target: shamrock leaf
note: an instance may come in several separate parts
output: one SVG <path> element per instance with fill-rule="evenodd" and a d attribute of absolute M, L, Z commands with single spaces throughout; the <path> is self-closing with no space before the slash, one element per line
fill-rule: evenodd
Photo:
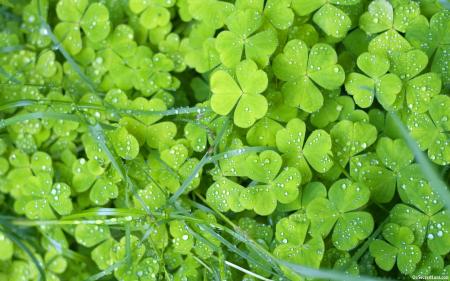
<path fill-rule="evenodd" d="M 184 128 L 184 133 L 185 137 L 189 140 L 194 151 L 200 152 L 204 150 L 206 148 L 207 138 L 207 131 L 201 125 L 193 123 L 187 123 L 185 127 Z"/>
<path fill-rule="evenodd" d="M 240 197 L 240 202 L 245 209 L 253 209 L 258 214 L 265 215 L 272 213 L 276 207 L 278 201 L 282 203 L 288 203 L 293 201 L 298 195 L 298 187 L 301 182 L 301 175 L 296 168 L 288 167 L 284 169 L 279 173 L 282 165 L 282 158 L 274 151 L 269 150 L 261 152 L 259 155 L 251 155 L 246 158 L 245 163 L 245 168 L 247 171 L 247 177 L 261 184 L 250 186 L 242 191 Z"/>
<path fill-rule="evenodd" d="M 118 279 L 127 281 L 136 280 L 155 281 L 157 280 L 156 276 L 159 270 L 159 265 L 156 260 L 150 257 L 145 257 L 146 248 L 144 244 L 140 242 L 136 236 L 132 235 L 131 234 L 129 243 L 132 250 L 130 259 L 131 263 L 130 264 L 122 263 L 114 270 L 114 276 Z M 115 262 L 122 261 L 127 257 L 126 248 L 126 237 L 123 237 L 120 242 L 114 244 L 110 252 L 111 257 Z"/>
<path fill-rule="evenodd" d="M 447 226 L 450 221 L 450 217 L 445 209 L 443 209 L 443 203 L 437 194 L 436 195 L 428 182 L 427 182 L 418 165 L 414 164 L 409 166 L 403 173 L 399 181 L 400 186 L 399 193 L 401 200 L 406 204 L 397 204 L 391 212 L 391 218 L 392 222 L 409 227 L 414 231 L 415 237 L 415 244 L 421 246 L 425 239 L 427 240 L 428 248 L 433 252 L 440 255 L 444 255 L 450 252 L 450 241 Z"/>
<path fill-rule="evenodd" d="M 40 174 L 40 175 L 28 178 L 29 187 L 24 192 L 26 196 L 29 196 L 28 201 L 25 206 L 25 214 L 32 219 L 46 219 L 55 218 L 52 209 L 61 215 L 66 215 L 70 214 L 73 208 L 71 198 L 70 200 L 71 189 L 66 183 L 56 183 L 52 185 L 52 181 L 51 177 L 45 174 Z"/>
<path fill-rule="evenodd" d="M 351 18 L 343 11 L 334 5 L 336 4 L 343 5 L 354 5 L 358 3 L 358 0 L 333 1 L 296 0 L 292 0 L 292 7 L 297 14 L 301 16 L 305 16 L 315 12 L 313 16 L 313 21 L 329 36 L 340 38 L 344 37 L 347 33 L 351 26 Z"/>
<path fill-rule="evenodd" d="M 366 108 L 372 105 L 374 97 L 375 96 L 380 103 L 385 109 L 389 109 L 394 103 L 402 88 L 402 83 L 398 76 L 390 73 L 386 74 L 390 66 L 389 61 L 384 55 L 372 54 L 366 52 L 360 55 L 357 60 L 357 65 L 367 76 L 355 72 L 350 73 L 345 84 L 345 87 L 348 93 L 354 96 L 355 103 L 362 108 Z"/>
<path fill-rule="evenodd" d="M 256 122 L 248 131 L 246 137 L 248 143 L 252 146 L 276 146 L 276 133 L 283 128 L 279 123 L 267 117 L 263 117 L 263 118 Z"/>
<path fill-rule="evenodd" d="M 175 220 L 170 222 L 169 227 L 170 233 L 173 238 L 174 251 L 175 251 L 181 254 L 188 254 L 194 245 L 194 239 L 193 235 L 189 233 L 188 228 L 185 223 L 185 222 L 177 220 Z"/>
<path fill-rule="evenodd" d="M 189 152 L 185 144 L 179 143 L 162 150 L 159 157 L 153 153 L 150 153 L 147 162 L 149 168 L 150 166 L 150 175 L 155 179 L 159 186 L 167 188 L 170 192 L 175 193 L 178 189 L 183 181 L 189 177 L 194 170 L 199 161 L 195 158 L 189 158 Z M 186 189 L 186 193 L 200 185 L 200 175 L 202 174 L 202 170 L 200 169 Z"/>
<path fill-rule="evenodd" d="M 285 30 L 289 28 L 293 24 L 294 20 L 294 14 L 290 7 L 292 1 L 288 0 L 267 0 L 264 9 L 264 16 L 269 19 L 273 26 L 281 30 Z"/>
<path fill-rule="evenodd" d="M 380 33 L 389 30 L 397 30 L 404 33 L 409 24 L 414 21 L 415 18 L 420 15 L 420 8 L 418 3 L 414 2 L 406 1 L 403 3 L 398 5 L 394 8 L 390 2 L 385 0 L 375 0 L 370 3 L 367 12 L 362 15 L 361 14 L 360 23 L 361 28 L 368 33 L 373 34 Z"/>
<path fill-rule="evenodd" d="M 129 133 L 125 127 L 120 127 L 113 132 L 110 137 L 114 139 L 113 145 L 116 152 L 120 157 L 126 160 L 132 160 L 138 155 L 139 151 L 139 144 L 135 137 Z"/>
<path fill-rule="evenodd" d="M 263 18 L 259 12 L 253 9 L 245 9 L 243 10 L 237 10 L 230 14 L 226 21 L 227 26 L 229 30 L 222 31 L 217 37 L 215 45 L 220 57 L 221 62 L 228 67 L 234 67 L 241 61 L 242 53 L 245 49 L 245 59 L 252 60 L 261 66 L 267 66 L 270 57 L 277 48 L 278 42 L 275 30 L 268 29 L 258 32 L 263 22 Z"/>
<path fill-rule="evenodd" d="M 447 165 L 450 161 L 450 146 L 447 133 L 450 129 L 450 117 L 448 113 L 448 108 L 450 105 L 450 97 L 443 95 L 438 95 L 433 97 L 429 106 L 429 114 L 424 113 L 420 114 L 411 114 L 408 119 L 407 124 L 412 136 L 417 142 L 419 146 L 422 150 L 428 150 L 428 155 L 431 160 L 437 164 L 442 165 Z"/>
<path fill-rule="evenodd" d="M 365 150 L 377 140 L 377 131 L 374 125 L 363 122 L 354 122 L 347 120 L 343 120 L 333 126 L 330 133 L 333 143 L 333 153 L 336 157 L 340 165 L 344 167 L 348 162 L 351 157 Z"/>
<path fill-rule="evenodd" d="M 128 4 L 131 11 L 134 13 L 139 15 L 139 23 L 143 26 L 148 29 L 154 29 L 169 24 L 170 18 L 170 13 L 168 9 L 174 5 L 176 1 L 171 0 L 167 1 L 157 1 L 135 0 L 130 0 Z"/>
<path fill-rule="evenodd" d="M 209 204 L 217 209 L 222 212 L 226 212 L 230 210 L 234 212 L 239 212 L 244 210 L 244 209 L 240 202 L 240 195 L 244 188 L 240 185 L 224 177 L 219 177 L 208 189 L 206 193 L 206 199 Z"/>
<path fill-rule="evenodd" d="M 268 79 L 266 73 L 262 70 L 258 70 L 257 66 L 252 60 L 245 60 L 238 64 L 236 68 L 236 72 L 237 82 L 233 79 L 231 75 L 223 70 L 219 70 L 213 73 L 210 81 L 212 94 L 211 101 L 211 107 L 217 114 L 226 115 L 231 112 L 235 105 L 237 105 L 234 114 L 234 122 L 238 127 L 247 128 L 254 124 L 256 120 L 261 118 L 266 114 L 268 106 L 266 98 L 260 94 L 267 88 Z"/>
<path fill-rule="evenodd" d="M 331 138 L 324 130 L 316 130 L 311 133 L 305 143 L 306 129 L 305 123 L 299 119 L 292 119 L 286 126 L 286 128 L 278 131 L 276 137 L 276 143 L 279 150 L 284 153 L 283 156 L 287 164 L 287 165 L 295 167 L 301 172 L 304 177 L 304 182 L 308 182 L 311 177 L 311 171 L 309 166 L 321 173 L 328 171 L 333 166 L 333 162 L 331 158 Z"/>
<path fill-rule="evenodd" d="M 80 193 L 90 189 L 89 195 L 90 201 L 97 205 L 104 205 L 108 203 L 110 199 L 116 198 L 118 195 L 118 188 L 116 184 L 119 180 L 111 174 L 114 168 L 110 166 L 106 169 L 100 165 L 99 161 L 91 160 L 86 161 L 83 157 L 72 163 L 72 186 L 74 187 L 75 191 Z"/>
<path fill-rule="evenodd" d="M 360 155 L 352 157 L 350 169 L 352 175 L 354 175 L 363 183 L 370 188 L 372 199 L 377 202 L 384 203 L 390 202 L 394 195 L 396 186 L 400 187 L 400 179 L 403 173 L 407 173 L 409 165 L 412 163 L 414 157 L 404 141 L 401 139 L 392 140 L 386 137 L 382 137 L 378 141 L 376 149 L 376 155 L 372 154 Z"/>
<path fill-rule="evenodd" d="M 318 110 L 323 104 L 323 97 L 317 85 L 330 90 L 339 88 L 343 84 L 345 77 L 344 71 L 341 66 L 337 64 L 337 55 L 330 45 L 321 43 L 314 45 L 308 53 L 308 47 L 302 40 L 291 40 L 285 45 L 283 53 L 276 56 L 273 62 L 273 70 L 276 77 L 287 82 L 283 84 L 282 91 L 285 96 L 285 101 L 292 106 L 298 106 L 303 110 L 307 112 L 313 112 Z"/>
<path fill-rule="evenodd" d="M 420 248 L 417 246 L 412 244 L 414 240 L 414 234 L 410 229 L 393 223 L 389 223 L 383 227 L 383 236 L 387 241 L 376 239 L 370 245 L 370 254 L 375 257 L 376 264 L 385 271 L 390 271 L 397 261 L 397 266 L 402 274 L 411 274 L 416 269 L 416 265 L 418 264 L 422 257 Z"/>
<path fill-rule="evenodd" d="M 295 245 L 300 245 L 304 243 L 308 229 L 309 225 L 309 221 L 304 214 L 296 213 L 287 217 L 282 218 L 276 225 L 276 233 L 275 237 L 280 243 L 285 244 L 289 243 Z"/>
<path fill-rule="evenodd" d="M 211 26 L 215 29 L 221 28 L 225 23 L 225 21 L 229 15 L 233 12 L 234 8 L 233 4 L 224 1 L 210 0 L 188 0 L 188 7 L 189 11 L 193 18 L 204 23 L 206 25 Z"/>
<path fill-rule="evenodd" d="M 294 244 L 290 243 L 282 244 L 276 247 L 274 251 L 274 255 L 279 258 L 287 261 L 293 263 L 315 268 L 319 268 L 324 252 L 325 247 L 322 239 L 318 238 L 313 238 L 305 243 L 299 244 Z"/>
<path fill-rule="evenodd" d="M 400 53 L 392 56 L 391 72 L 395 73 L 403 80 L 405 84 L 406 100 L 408 108 L 415 112 L 419 112 L 421 113 L 427 111 L 430 101 L 433 96 L 438 95 L 441 89 L 441 81 L 439 75 L 431 72 L 419 75 L 428 63 L 428 58 L 425 53 L 419 50 L 411 50 L 411 51 Z"/>
<path fill-rule="evenodd" d="M 311 221 L 311 226 L 310 231 L 313 236 L 318 235 L 326 237 L 334 227 L 332 238 L 333 245 L 339 250 L 348 251 L 356 247 L 359 243 L 371 234 L 374 226 L 374 222 L 371 214 L 363 211 L 354 211 L 369 202 L 370 192 L 367 187 L 354 183 L 347 179 L 342 179 L 335 182 L 330 188 L 328 194 L 329 199 L 319 198 L 314 199 L 308 206 L 306 210 L 306 214 Z"/>
<path fill-rule="evenodd" d="M 450 19 L 450 13 L 445 9 L 433 15 L 429 21 L 423 16 L 419 17 L 414 21 L 407 27 L 405 36 L 412 46 L 423 51 L 427 54 L 429 58 L 435 53 L 437 49 L 445 48 L 444 45 L 449 43 L 450 37 L 448 36 L 448 32 L 446 32 Z"/>
<path fill-rule="evenodd" d="M 55 34 L 62 43 L 65 49 L 72 55 L 78 54 L 82 48 L 82 42 L 80 28 L 81 27 L 88 39 L 94 42 L 98 42 L 101 41 L 107 37 L 110 31 L 109 12 L 107 8 L 102 3 L 93 3 L 89 5 L 88 0 L 60 0 L 56 6 L 56 13 L 61 22 L 56 25 L 55 30 Z"/>
<path fill-rule="evenodd" d="M 104 225 L 82 224 L 78 224 L 75 229 L 75 238 L 78 243 L 86 247 L 92 247 L 102 242 L 110 237 L 110 232 L 108 227 Z"/>

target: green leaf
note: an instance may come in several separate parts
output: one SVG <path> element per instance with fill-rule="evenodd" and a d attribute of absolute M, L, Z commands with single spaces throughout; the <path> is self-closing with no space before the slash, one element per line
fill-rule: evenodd
<path fill-rule="evenodd" d="M 211 90 L 213 93 L 211 100 L 211 108 L 217 113 L 223 115 L 227 115 L 233 108 L 237 104 L 234 114 L 234 121 L 237 126 L 247 128 L 254 124 L 256 120 L 261 118 L 266 114 L 268 105 L 266 99 L 261 94 L 267 87 L 267 76 L 264 71 L 258 69 L 256 64 L 250 60 L 244 60 L 236 68 L 236 75 L 239 86 L 227 72 L 219 70 L 212 75 L 211 80 Z"/>
<path fill-rule="evenodd" d="M 293 24 L 294 20 L 294 13 L 290 8 L 291 0 L 268 0 L 265 5 L 264 12 L 265 17 L 267 17 L 274 27 L 281 30 L 285 30 L 289 28 Z"/>
<path fill-rule="evenodd" d="M 91 202 L 92 202 L 97 205 L 104 205 L 109 202 L 110 198 L 111 199 L 117 198 L 118 194 L 118 188 L 113 182 L 106 178 L 102 177 L 95 182 L 95 183 L 92 187 L 89 195 Z"/>
<path fill-rule="evenodd" d="M 333 90 L 339 88 L 344 82 L 345 78 L 345 74 L 343 68 L 337 64 L 337 55 L 334 49 L 329 45 L 320 43 L 315 45 L 311 48 L 310 55 L 308 62 L 308 76 L 315 82 L 322 87 L 329 90 Z"/>
<path fill-rule="evenodd" d="M 213 95 L 211 98 L 211 106 L 214 111 L 218 114 L 222 115 L 226 115 L 231 112 L 231 111 L 241 96 L 242 92 L 238 85 L 228 73 L 224 71 L 219 70 L 212 75 L 210 80 L 211 88 Z"/>
<path fill-rule="evenodd" d="M 329 199 L 339 211 L 343 213 L 351 211 L 359 208 L 366 204 L 369 200 L 370 192 L 367 187 L 354 183 L 347 179 L 343 179 L 335 182 L 330 188 L 328 194 Z"/>
<path fill-rule="evenodd" d="M 278 241 L 283 244 L 289 243 L 295 245 L 300 245 L 304 243 L 309 225 L 309 222 L 306 217 L 302 214 L 294 214 L 287 217 L 281 218 L 276 225 L 276 232 L 275 236 Z"/>
<path fill-rule="evenodd" d="M 139 152 L 139 144 L 135 137 L 133 135 L 129 134 L 126 128 L 125 127 L 121 127 L 114 131 L 113 136 L 115 140 L 113 143 L 114 147 L 116 151 L 119 156 L 126 160 L 131 160 L 135 158 L 138 154 Z"/>
<path fill-rule="evenodd" d="M 71 22 L 77 22 L 81 19 L 83 14 L 89 3 L 88 0 L 59 0 L 56 6 L 56 11 L 58 18 L 64 21 Z"/>
<path fill-rule="evenodd" d="M 344 251 L 348 251 L 355 248 L 359 243 L 369 237 L 373 230 L 374 226 L 374 222 L 372 217 L 370 213 L 366 212 L 351 212 L 342 215 L 340 219 L 337 222 L 332 235 L 332 239 L 333 243 L 336 248 Z"/>
<path fill-rule="evenodd" d="M 1 261 L 5 261 L 9 260 L 13 256 L 14 250 L 13 242 L 9 239 L 1 232 L 0 233 L 0 246 L 2 249 L 2 251 L 0 255 L 0 259 Z"/>
<path fill-rule="evenodd" d="M 86 247 L 92 247 L 102 242 L 110 237 L 110 232 L 108 227 L 104 225 L 81 224 L 78 224 L 75 229 L 75 238 L 78 243 Z"/>
<path fill-rule="evenodd" d="M 331 157 L 331 149 L 332 143 L 331 138 L 327 132 L 322 130 L 314 130 L 309 136 L 305 144 L 304 149 L 304 153 L 305 157 L 310 165 L 317 171 L 323 173 L 328 171 L 332 167 L 334 163 Z"/>
<path fill-rule="evenodd" d="M 248 176 L 253 180 L 263 183 L 268 183 L 275 178 L 280 170 L 282 163 L 282 157 L 275 152 L 271 150 L 261 152 L 259 155 L 251 155 L 246 158 L 245 163 L 246 168 Z"/>
<path fill-rule="evenodd" d="M 382 240 L 376 240 L 371 243 L 370 248 L 370 252 L 375 258 L 375 262 L 384 270 L 388 271 L 392 269 L 397 259 L 397 265 L 400 271 L 404 274 L 410 274 L 415 271 L 417 265 L 422 257 L 420 248 L 415 245 L 411 245 L 414 239 L 413 233 L 409 228 L 400 226 L 394 223 L 385 224 L 383 231 L 383 236 L 389 243 Z"/>
<path fill-rule="evenodd" d="M 286 167 L 288 168 L 283 169 L 279 175 L 274 180 L 272 184 L 275 189 L 275 193 L 279 202 L 285 204 L 289 203 L 295 200 L 299 194 L 299 188 L 302 178 L 300 172 L 296 168 L 290 167 Z"/>
<path fill-rule="evenodd" d="M 324 0 L 315 1 L 313 0 L 292 0 L 292 5 L 294 10 L 298 15 L 303 16 L 307 15 L 315 11 L 328 2 Z"/>
<path fill-rule="evenodd" d="M 263 118 L 256 122 L 248 131 L 246 137 L 248 143 L 252 146 L 276 146 L 276 136 L 277 132 L 283 128 L 279 123 L 267 117 L 263 117 Z"/>
<path fill-rule="evenodd" d="M 70 199 L 71 191 L 71 187 L 64 183 L 55 183 L 51 188 L 48 200 L 53 209 L 59 214 L 62 215 L 67 215 L 71 213 L 73 209 L 72 202 L 71 197 Z"/>
<path fill-rule="evenodd" d="M 230 210 L 234 212 L 239 212 L 244 209 L 240 202 L 240 195 L 244 188 L 240 185 L 226 178 L 221 177 L 214 183 L 209 187 L 206 194 L 206 198 L 207 202 L 217 209 L 222 212 L 226 212 Z"/>
<path fill-rule="evenodd" d="M 377 130 L 373 125 L 361 122 L 353 122 L 348 120 L 344 120 L 334 125 L 330 132 L 331 137 L 333 142 L 333 153 L 338 160 L 341 166 L 345 166 L 351 156 L 355 155 L 364 150 L 375 142 L 377 138 Z"/>
<path fill-rule="evenodd" d="M 88 39 L 94 42 L 99 42 L 107 37 L 111 29 L 109 19 L 109 12 L 106 6 L 100 3 L 92 3 L 88 8 L 84 14 L 80 24 L 81 27 L 85 33 Z"/>
<path fill-rule="evenodd" d="M 265 185 L 255 185 L 257 186 L 252 186 L 245 189 L 241 192 L 240 197 L 240 202 L 244 208 L 249 209 L 254 209 L 255 213 L 262 216 L 266 216 L 274 212 L 277 205 L 277 198 L 274 191 L 269 186 Z"/>
<path fill-rule="evenodd" d="M 327 35 L 332 36 L 338 38 L 342 38 L 346 35 L 349 30 L 351 26 L 351 21 L 347 14 L 338 8 L 330 4 L 325 4 L 313 15 L 313 20 Z"/>

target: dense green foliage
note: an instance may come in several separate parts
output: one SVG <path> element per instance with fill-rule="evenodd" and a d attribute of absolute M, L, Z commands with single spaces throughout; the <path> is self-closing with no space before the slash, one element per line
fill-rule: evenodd
<path fill-rule="evenodd" d="M 447 184 L 450 180 L 450 12 L 443 1 L 427 0 L 43 0 L 0 0 L 0 281 L 48 280 L 52 281 L 105 280 L 143 281 L 164 280 L 374 280 L 381 278 L 409 280 L 422 276 L 450 276 L 450 197 Z"/>

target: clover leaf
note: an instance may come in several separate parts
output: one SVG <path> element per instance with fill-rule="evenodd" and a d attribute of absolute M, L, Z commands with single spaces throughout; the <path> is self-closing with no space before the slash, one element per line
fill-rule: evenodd
<path fill-rule="evenodd" d="M 267 88 L 268 79 L 266 74 L 263 70 L 259 70 L 255 62 L 248 60 L 240 62 L 236 67 L 236 73 L 237 83 L 229 73 L 222 70 L 215 71 L 210 79 L 211 90 L 213 94 L 211 98 L 211 107 L 217 114 L 224 115 L 229 114 L 236 104 L 234 114 L 234 122 L 238 127 L 247 128 L 254 124 L 256 120 L 261 118 L 266 114 L 268 106 L 266 98 L 260 94 Z"/>
<path fill-rule="evenodd" d="M 277 132 L 283 128 L 279 123 L 270 118 L 264 117 L 257 121 L 248 131 L 246 137 L 248 143 L 252 146 L 276 146 L 276 136 Z"/>
<path fill-rule="evenodd" d="M 124 127 L 120 127 L 112 133 L 111 137 L 116 140 L 113 144 L 117 154 L 122 158 L 126 160 L 132 160 L 138 155 L 139 151 L 139 143 L 133 135 L 128 133 L 127 129 Z"/>
<path fill-rule="evenodd" d="M 444 45 L 448 43 L 449 39 L 448 34 L 446 31 L 446 27 L 450 19 L 448 10 L 443 10 L 433 15 L 429 21 L 426 17 L 419 17 L 414 21 L 407 27 L 405 37 L 410 42 L 413 47 L 420 49 L 426 53 L 430 57 L 435 53 L 437 49 L 441 48 L 445 48 Z"/>
<path fill-rule="evenodd" d="M 359 243 L 371 234 L 374 226 L 374 222 L 370 213 L 356 210 L 364 205 L 369 201 L 370 193 L 368 188 L 360 184 L 354 183 L 347 179 L 342 179 L 335 182 L 330 188 L 328 194 L 328 199 L 320 198 L 313 199 L 306 209 L 306 213 L 311 222 L 311 226 L 310 231 L 312 235 L 319 235 L 325 238 L 333 228 L 332 238 L 333 245 L 338 249 L 345 251 L 355 248 Z"/>
<path fill-rule="evenodd" d="M 159 270 L 159 265 L 156 260 L 150 257 L 145 257 L 146 247 L 139 240 L 136 236 L 132 235 L 130 238 L 130 243 L 132 251 L 131 254 L 131 264 L 123 263 L 118 266 L 114 271 L 114 276 L 119 279 L 127 281 L 136 280 L 154 281 L 157 280 L 157 274 Z M 126 258 L 126 239 L 124 236 L 119 243 L 114 244 L 111 250 L 111 257 L 115 262 L 122 261 Z"/>
<path fill-rule="evenodd" d="M 390 64 L 386 56 L 375 54 L 366 53 L 360 55 L 357 60 L 357 65 L 367 76 L 357 73 L 350 73 L 345 84 L 346 91 L 354 97 L 355 103 L 362 108 L 366 108 L 372 105 L 375 96 L 385 109 L 389 109 L 394 103 L 402 88 L 402 83 L 399 77 L 391 73 L 385 73 L 389 70 Z"/>
<path fill-rule="evenodd" d="M 291 0 L 280 0 L 282 1 L 274 0 L 267 0 L 264 9 L 264 16 L 269 19 L 272 25 L 278 29 L 282 30 L 286 30 L 293 24 L 294 20 L 294 14 L 291 8 L 290 9 L 291 4 Z"/>
<path fill-rule="evenodd" d="M 411 114 L 408 119 L 407 124 L 412 136 L 417 142 L 419 146 L 422 150 L 428 150 L 428 157 L 434 162 L 440 165 L 447 165 L 450 161 L 450 147 L 448 139 L 448 132 L 450 128 L 450 117 L 447 109 L 450 104 L 450 97 L 443 95 L 439 95 L 432 98 L 429 107 L 429 114 L 424 113 L 420 114 Z"/>
<path fill-rule="evenodd" d="M 160 187 L 153 183 L 151 183 L 147 185 L 146 184 L 145 188 L 138 191 L 139 199 L 136 196 L 133 198 L 136 206 L 143 208 L 146 206 L 142 206 L 142 202 L 148 207 L 152 210 L 156 210 L 164 206 L 166 202 L 166 195 Z"/>
<path fill-rule="evenodd" d="M 222 31 L 217 37 L 215 44 L 220 57 L 221 62 L 228 67 L 234 67 L 241 61 L 242 53 L 244 50 L 246 60 L 252 60 L 261 66 L 267 66 L 270 57 L 274 52 L 278 45 L 278 41 L 275 30 L 269 29 L 257 32 L 262 25 L 263 19 L 261 13 L 256 10 L 250 9 L 237 10 L 230 14 L 226 21 L 226 24 L 229 30 Z"/>
<path fill-rule="evenodd" d="M 286 82 L 283 84 L 282 91 L 285 96 L 285 101 L 293 106 L 298 106 L 303 110 L 310 113 L 318 110 L 323 104 L 323 97 L 319 89 L 316 84 L 326 89 L 332 90 L 338 88 L 343 84 L 345 77 L 343 68 L 337 64 L 337 57 L 336 53 L 330 45 L 321 43 L 314 45 L 308 53 L 308 47 L 302 40 L 291 40 L 285 45 L 283 53 L 276 56 L 273 62 L 273 70 L 276 77 Z"/>
<path fill-rule="evenodd" d="M 131 11 L 136 14 L 139 14 L 139 23 L 143 26 L 148 29 L 152 29 L 169 24 L 170 18 L 170 11 L 167 9 L 174 5 L 176 1 L 168 0 L 170 1 L 163 1 L 155 0 L 151 1 L 141 0 L 130 0 L 128 4 Z"/>
<path fill-rule="evenodd" d="M 406 100 L 408 108 L 416 112 L 421 113 L 427 111 L 430 101 L 433 96 L 438 95 L 441 89 L 441 80 L 438 74 L 431 72 L 419 75 L 428 63 L 428 58 L 426 54 L 419 50 L 411 50 L 411 51 L 399 53 L 392 56 L 391 72 L 395 73 L 403 80 L 405 84 Z"/>
<path fill-rule="evenodd" d="M 424 177 L 418 165 L 410 165 L 399 180 L 400 186 L 399 193 L 401 200 L 406 204 L 398 204 L 391 210 L 391 218 L 392 222 L 411 228 L 414 232 L 415 236 L 415 244 L 422 245 L 425 239 L 427 240 L 428 248 L 433 252 L 440 255 L 444 255 L 450 252 L 450 243 L 447 226 L 450 221 L 450 217 L 445 209 L 443 209 L 443 203 L 437 194 L 435 194 L 430 185 Z"/>
<path fill-rule="evenodd" d="M 420 8 L 418 3 L 410 1 L 405 1 L 394 6 L 389 1 L 383 0 L 376 0 L 369 3 L 368 11 L 361 15 L 360 20 L 360 28 L 370 34 L 380 34 L 369 43 L 369 52 L 380 52 L 389 55 L 395 51 L 408 51 L 411 47 L 408 41 L 402 36 L 398 32 L 404 33 L 409 25 L 420 15 Z"/>
<path fill-rule="evenodd" d="M 92 160 L 86 161 L 83 157 L 72 163 L 72 184 L 76 192 L 83 192 L 90 189 L 89 195 L 90 201 L 97 205 L 104 205 L 108 203 L 110 199 L 116 198 L 118 195 L 118 188 L 116 184 L 118 180 L 111 176 L 111 167 L 108 169 L 103 168 L 98 161 Z"/>
<path fill-rule="evenodd" d="M 394 195 L 396 187 L 400 188 L 400 179 L 403 173 L 407 173 L 409 165 L 412 163 L 414 157 L 404 141 L 401 139 L 392 140 L 386 137 L 382 137 L 378 141 L 376 149 L 376 155 L 372 154 L 359 155 L 352 158 L 350 171 L 352 175 L 354 175 L 363 183 L 371 189 L 371 196 L 374 201 L 382 203 L 386 203 L 391 201 Z"/>
<path fill-rule="evenodd" d="M 343 120 L 333 126 L 330 133 L 333 143 L 333 154 L 335 155 L 341 166 L 345 166 L 351 157 L 365 150 L 377 140 L 377 131 L 374 125 L 363 122 L 353 122 L 349 120 Z"/>
<path fill-rule="evenodd" d="M 184 221 L 175 220 L 170 222 L 169 227 L 170 233 L 173 238 L 172 242 L 174 247 L 174 251 L 179 253 L 182 254 L 188 254 L 194 245 L 194 238 L 192 234 L 190 234 Z"/>
<path fill-rule="evenodd" d="M 219 177 L 208 189 L 206 193 L 206 199 L 209 204 L 217 209 L 222 212 L 226 212 L 230 210 L 234 212 L 239 212 L 245 210 L 240 202 L 240 195 L 244 188 L 244 187 L 224 177 Z"/>
<path fill-rule="evenodd" d="M 86 247 L 92 247 L 102 242 L 110 237 L 110 232 L 108 227 L 104 225 L 82 224 L 78 224 L 75 229 L 75 238 L 78 243 Z"/>
<path fill-rule="evenodd" d="M 61 41 L 63 46 L 69 53 L 74 55 L 80 52 L 82 48 L 82 42 L 80 28 L 81 27 L 89 40 L 96 42 L 98 42 L 106 38 L 110 32 L 109 11 L 102 3 L 93 3 L 89 5 L 88 0 L 82 0 L 78 1 L 74 0 L 60 0 L 56 6 L 56 13 L 61 22 L 56 25 L 55 30 L 55 34 Z"/>
<path fill-rule="evenodd" d="M 324 1 L 302 0 L 293 0 L 292 5 L 293 8 L 296 13 L 301 16 L 306 16 L 314 12 L 313 21 L 329 36 L 340 38 L 344 37 L 347 33 L 351 26 L 351 20 L 347 14 L 334 5 L 354 5 L 358 3 L 358 0 L 333 1 Z"/>
<path fill-rule="evenodd" d="M 211 26 L 215 29 L 219 29 L 224 25 L 227 18 L 234 10 L 234 6 L 230 3 L 224 1 L 210 0 L 188 0 L 188 9 L 193 18 L 204 23 L 207 25 Z"/>
<path fill-rule="evenodd" d="M 54 183 L 52 186 L 52 178 L 45 174 L 38 174 L 40 175 L 28 179 L 29 189 L 24 190 L 24 194 L 29 197 L 25 206 L 25 214 L 32 219 L 47 219 L 54 218 L 54 214 L 52 210 L 56 211 L 59 215 L 67 215 L 71 213 L 73 208 L 71 199 L 70 198 L 71 191 L 70 186 L 64 183 Z"/>
<path fill-rule="evenodd" d="M 294 244 L 288 243 L 277 246 L 274 251 L 274 255 L 277 257 L 292 263 L 303 265 L 315 268 L 319 268 L 324 252 L 325 247 L 322 239 L 318 238 L 313 238 L 304 243 L 300 244 Z"/>
<path fill-rule="evenodd" d="M 383 227 L 383 236 L 387 241 L 376 239 L 370 245 L 370 254 L 375 257 L 375 261 L 378 266 L 387 272 L 392 269 L 396 262 L 400 272 L 406 275 L 412 273 L 421 259 L 421 251 L 419 247 L 412 244 L 414 240 L 414 234 L 408 227 L 404 227 L 393 223 L 389 223 Z"/>
<path fill-rule="evenodd" d="M 268 150 L 262 152 L 258 155 L 251 155 L 246 158 L 245 163 L 245 168 L 247 171 L 247 176 L 251 179 L 259 183 L 243 190 L 240 195 L 240 202 L 245 209 L 253 209 L 257 214 L 264 215 L 272 213 L 275 209 L 278 201 L 282 203 L 289 203 L 296 199 L 299 191 L 298 187 L 301 182 L 301 175 L 296 168 L 288 167 L 280 171 L 282 164 L 282 158 L 276 152 Z"/>
<path fill-rule="evenodd" d="M 284 153 L 283 156 L 287 165 L 295 167 L 301 172 L 304 177 L 304 182 L 308 182 L 311 177 L 311 171 L 309 167 L 310 166 L 315 170 L 321 173 L 328 171 L 333 166 L 331 147 L 331 139 L 328 133 L 323 130 L 315 130 L 309 135 L 305 143 L 306 129 L 306 125 L 301 119 L 292 119 L 286 126 L 286 128 L 278 131 L 276 135 L 276 143 L 279 150 Z"/>

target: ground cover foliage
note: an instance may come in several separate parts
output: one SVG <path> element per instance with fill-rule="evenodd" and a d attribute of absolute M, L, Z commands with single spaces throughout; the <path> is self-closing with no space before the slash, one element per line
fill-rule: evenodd
<path fill-rule="evenodd" d="M 0 280 L 144 280 L 408 280 L 423 276 L 449 277 L 450 223 L 449 207 L 450 121 L 450 14 L 446 1 L 424 0 L 243 0 L 229 1 L 207 0 L 0 0 Z"/>

